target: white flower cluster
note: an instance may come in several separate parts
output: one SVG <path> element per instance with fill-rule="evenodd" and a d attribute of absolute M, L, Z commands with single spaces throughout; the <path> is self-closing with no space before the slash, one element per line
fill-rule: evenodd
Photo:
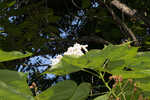
<path fill-rule="evenodd" d="M 84 55 L 84 54 L 81 49 L 82 49 L 86 52 L 89 50 L 85 49 L 89 46 L 87 45 L 81 45 L 77 43 L 76 44 L 75 43 L 73 47 L 69 47 L 67 51 L 67 52 L 64 53 L 64 55 L 69 55 L 80 56 Z"/>
<path fill-rule="evenodd" d="M 62 58 L 64 56 L 60 55 L 57 55 L 55 58 L 51 59 L 52 65 L 51 63 L 52 66 L 58 63 L 59 63 L 59 62 Z"/>
<path fill-rule="evenodd" d="M 69 47 L 67 51 L 63 53 L 65 54 L 63 55 L 72 55 L 78 57 L 83 55 L 85 54 L 81 51 L 84 50 L 85 52 L 89 52 L 88 51 L 87 49 L 88 45 L 81 45 L 77 43 L 76 44 L 75 43 L 73 47 Z M 52 64 L 50 65 L 54 65 L 58 63 L 59 63 L 59 62 L 62 58 L 64 56 L 60 55 L 58 55 L 50 61 L 52 61 Z"/>

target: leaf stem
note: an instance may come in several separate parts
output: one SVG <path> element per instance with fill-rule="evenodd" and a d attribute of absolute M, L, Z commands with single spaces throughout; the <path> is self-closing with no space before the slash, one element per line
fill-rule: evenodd
<path fill-rule="evenodd" d="M 100 76 L 105 85 L 108 89 L 115 97 L 116 99 L 117 97 L 117 96 L 114 92 L 109 86 L 107 82 L 105 81 L 103 76 L 101 72 L 100 75 Z"/>

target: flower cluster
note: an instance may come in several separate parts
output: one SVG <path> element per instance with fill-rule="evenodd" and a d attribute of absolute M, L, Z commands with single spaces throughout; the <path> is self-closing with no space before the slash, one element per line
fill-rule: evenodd
<path fill-rule="evenodd" d="M 77 43 L 76 44 L 75 43 L 73 47 L 69 47 L 67 51 L 67 52 L 64 53 L 64 55 L 69 55 L 80 56 L 84 55 L 84 52 L 83 54 L 82 49 L 86 52 L 89 50 L 85 49 L 89 46 L 87 45 L 81 45 Z"/>
<path fill-rule="evenodd" d="M 110 80 L 114 79 L 115 80 L 115 84 L 113 86 L 114 89 L 120 81 L 121 83 L 123 80 L 122 76 L 117 76 L 113 75 L 115 76 L 110 76 L 109 78 Z"/>
<path fill-rule="evenodd" d="M 61 61 L 62 55 L 57 55 L 55 58 L 51 59 L 52 65 L 51 63 L 52 66 L 58 63 L 59 63 L 60 59 Z"/>
<path fill-rule="evenodd" d="M 86 52 L 88 52 L 87 47 L 89 46 L 87 45 L 81 45 L 77 43 L 75 43 L 73 47 L 69 47 L 67 51 L 63 53 L 65 54 L 63 55 L 72 55 L 78 57 L 84 55 L 84 52 L 83 54 L 82 50 Z M 50 65 L 54 65 L 58 63 L 59 63 L 59 62 L 62 58 L 64 56 L 60 55 L 58 55 L 50 61 L 52 61 L 52 64 Z"/>

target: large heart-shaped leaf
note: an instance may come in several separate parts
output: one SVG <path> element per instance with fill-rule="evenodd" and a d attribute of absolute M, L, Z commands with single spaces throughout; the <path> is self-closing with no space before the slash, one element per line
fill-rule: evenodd
<path fill-rule="evenodd" d="M 7 99 L 5 100 L 34 100 L 34 97 L 33 99 L 32 94 L 29 88 L 28 87 L 26 80 L 23 73 L 13 71 L 5 70 L 0 70 L 0 97 L 3 97 Z"/>
<path fill-rule="evenodd" d="M 104 63 L 107 59 L 111 61 L 112 63 L 112 61 L 121 60 L 125 60 L 123 61 L 128 62 L 126 61 L 132 58 L 137 54 L 137 49 L 139 48 L 133 47 L 130 48 L 128 47 L 129 43 L 125 43 L 127 44 L 117 45 L 113 46 L 115 45 L 104 46 L 106 47 L 102 50 L 92 50 L 88 52 L 84 55 L 79 57 L 69 56 L 64 56 L 58 64 L 54 65 L 50 68 L 48 69 L 46 73 L 52 73 L 60 75 L 61 74 L 68 74 L 73 72 L 78 71 L 84 68 L 88 68 L 96 70 L 102 71 L 104 70 L 103 65 Z"/>
<path fill-rule="evenodd" d="M 54 65 L 45 72 L 46 73 L 51 73 L 59 75 L 67 74 L 81 70 L 84 68 L 89 68 L 93 69 L 104 70 L 101 66 L 102 66 L 105 60 L 105 56 L 104 58 L 103 56 L 100 51 L 101 50 L 92 50 L 90 51 L 85 55 L 79 57 L 69 56 L 64 56 L 58 64 Z"/>
<path fill-rule="evenodd" d="M 90 89 L 90 84 L 88 83 L 81 83 L 78 87 L 77 84 L 73 81 L 69 80 L 65 80 L 67 81 L 60 82 L 43 92 L 36 97 L 40 100 L 84 100 L 88 97 Z"/>
<path fill-rule="evenodd" d="M 104 47 L 104 49 L 100 50 L 92 50 L 87 53 L 84 55 L 79 57 L 65 56 L 62 59 L 59 63 L 53 66 L 47 71 L 50 72 L 54 72 L 57 74 L 67 74 L 80 70 L 84 68 L 89 68 L 94 70 L 105 71 L 106 71 L 114 75 L 119 75 L 123 77 L 125 79 L 131 78 L 138 82 L 137 87 L 148 93 L 150 92 L 150 89 L 145 87 L 150 87 L 150 82 L 148 79 L 150 76 L 150 52 L 136 52 L 138 51 L 138 47 L 133 47 L 129 46 L 129 43 L 124 43 L 126 44 L 116 45 L 109 45 Z M 145 79 L 146 78 L 145 82 L 143 79 Z"/>

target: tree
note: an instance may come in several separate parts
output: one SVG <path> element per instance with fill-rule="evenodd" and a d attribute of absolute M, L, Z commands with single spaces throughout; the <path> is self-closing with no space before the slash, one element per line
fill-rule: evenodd
<path fill-rule="evenodd" d="M 50 54 L 54 56 L 54 55 L 58 53 L 62 53 L 67 50 L 67 48 L 77 42 L 83 44 L 89 44 L 89 49 L 103 49 L 104 45 L 113 44 L 119 44 L 125 41 L 134 41 L 133 46 L 141 46 L 141 51 L 145 50 L 149 50 L 149 39 L 150 41 L 149 32 L 149 28 L 150 24 L 149 19 L 149 1 L 144 1 L 138 0 L 134 1 L 110 0 L 105 1 L 105 0 L 61 0 L 57 0 L 53 1 L 49 0 L 1 0 L 0 3 L 0 47 L 2 50 L 9 51 L 16 50 L 26 54 L 25 50 L 33 53 L 33 56 L 40 55 Z M 25 60 L 29 60 L 26 57 L 25 59 L 2 63 L 0 66 L 14 66 L 19 63 L 22 64 Z M 86 75 L 81 71 L 80 75 Z M 77 78 L 75 73 L 74 79 Z M 35 65 L 39 67 L 39 64 Z"/>

